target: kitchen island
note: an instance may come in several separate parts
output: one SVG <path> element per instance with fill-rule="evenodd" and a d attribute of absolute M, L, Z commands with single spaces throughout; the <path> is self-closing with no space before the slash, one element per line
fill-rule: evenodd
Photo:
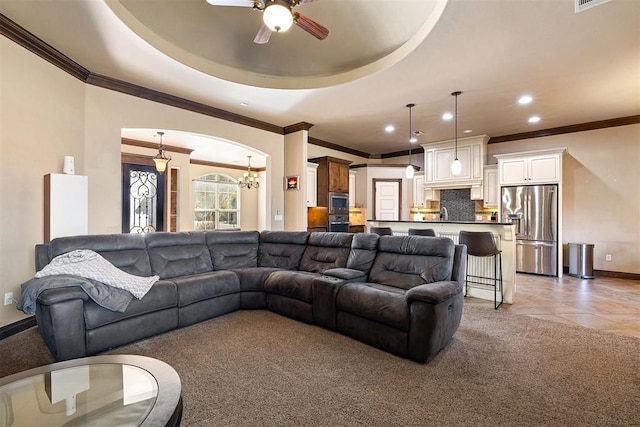
<path fill-rule="evenodd" d="M 368 226 L 383 227 L 390 227 L 395 235 L 406 235 L 409 228 L 424 229 L 433 228 L 438 236 L 451 238 L 457 244 L 459 231 L 488 231 L 492 233 L 498 247 L 502 252 L 502 266 L 504 286 L 504 303 L 512 304 L 515 298 L 516 288 L 516 252 L 515 225 L 511 223 L 480 221 L 411 221 L 367 220 Z M 467 269 L 469 273 L 492 276 L 493 270 L 492 257 L 482 258 L 470 257 Z M 473 284 L 469 284 L 468 296 L 494 301 L 493 287 Z"/>

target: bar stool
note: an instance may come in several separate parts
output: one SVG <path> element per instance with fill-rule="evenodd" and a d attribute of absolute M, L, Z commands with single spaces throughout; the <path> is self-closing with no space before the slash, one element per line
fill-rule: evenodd
<path fill-rule="evenodd" d="M 434 229 L 419 229 L 409 228 L 408 231 L 408 235 L 412 235 L 429 236 L 436 237 L 436 234 Z"/>
<path fill-rule="evenodd" d="M 503 282 L 501 252 L 497 247 L 491 232 L 478 232 L 460 231 L 459 236 L 459 244 L 463 244 L 467 246 L 467 273 L 465 283 L 465 297 L 468 292 L 468 283 L 472 283 L 484 285 L 493 286 L 494 290 L 494 309 L 497 309 L 503 302 Z M 482 257 L 493 257 L 493 277 L 469 274 L 469 256 Z M 501 297 L 500 303 L 497 302 L 497 293 L 499 285 Z M 486 282 L 493 281 L 493 284 Z M 484 279 L 484 281 L 479 281 L 479 279 Z M 499 277 L 498 274 L 498 267 L 499 269 Z"/>
<path fill-rule="evenodd" d="M 370 226 L 370 232 L 376 234 L 383 236 L 381 235 L 393 235 L 392 231 L 390 227 L 376 227 L 372 226 L 371 228 Z"/>

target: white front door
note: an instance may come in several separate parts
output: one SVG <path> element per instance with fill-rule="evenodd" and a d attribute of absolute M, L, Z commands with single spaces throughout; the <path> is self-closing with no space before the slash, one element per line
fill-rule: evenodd
<path fill-rule="evenodd" d="M 377 181 L 375 184 L 375 220 L 399 220 L 399 201 L 400 183 L 396 181 L 391 182 L 383 181 Z"/>

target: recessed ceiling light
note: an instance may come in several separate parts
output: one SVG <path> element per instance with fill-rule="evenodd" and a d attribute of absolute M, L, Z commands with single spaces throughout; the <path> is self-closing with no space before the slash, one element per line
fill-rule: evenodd
<path fill-rule="evenodd" d="M 528 119 L 529 124 L 530 123 L 537 123 L 542 119 L 538 116 L 533 116 Z"/>
<path fill-rule="evenodd" d="M 533 99 L 530 95 L 523 95 L 518 99 L 518 103 L 521 105 L 525 105 L 531 103 Z"/>
<path fill-rule="evenodd" d="M 386 131 L 384 132 L 390 133 L 394 131 L 395 129 L 396 128 L 392 125 L 387 125 L 384 130 Z"/>
<path fill-rule="evenodd" d="M 443 120 L 451 120 L 453 118 L 453 114 L 451 113 L 444 113 L 442 117 Z"/>
<path fill-rule="evenodd" d="M 468 134 L 468 133 L 472 133 L 474 131 L 470 129 L 466 129 L 468 130 L 464 130 L 463 133 Z"/>
<path fill-rule="evenodd" d="M 417 138 L 414 136 L 412 136 L 409 141 L 410 143 L 414 143 L 417 142 Z"/>
<path fill-rule="evenodd" d="M 245 107 L 249 106 L 250 105 L 246 102 L 242 102 L 241 101 L 240 106 Z"/>

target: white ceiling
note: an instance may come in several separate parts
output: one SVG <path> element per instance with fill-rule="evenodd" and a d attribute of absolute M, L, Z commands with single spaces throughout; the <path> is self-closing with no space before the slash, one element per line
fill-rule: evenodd
<path fill-rule="evenodd" d="M 453 122 L 440 119 L 443 112 L 453 110 L 452 91 L 459 90 L 459 130 L 472 129 L 471 135 L 499 136 L 640 114 L 640 0 L 615 0 L 576 14 L 573 0 L 324 0 L 298 6 L 296 10 L 326 26 L 332 33 L 322 42 L 295 27 L 283 34 L 273 34 L 268 45 L 255 45 L 252 40 L 260 25 L 260 14 L 248 8 L 210 6 L 203 0 L 0 0 L 0 12 L 83 66 L 94 72 L 281 126 L 305 121 L 314 124 L 309 133 L 312 137 L 377 155 L 407 148 L 408 121 L 407 103 L 413 103 L 413 129 L 425 132 L 418 144 L 454 138 Z M 525 92 L 535 99 L 527 106 L 519 106 L 516 99 Z M 181 144 L 194 149 L 203 139 L 185 137 Z M 394 135 L 383 132 L 385 124 L 397 125 Z M 534 114 L 542 117 L 538 124 L 528 124 L 527 118 Z M 222 161 L 217 150 L 212 161 Z"/>

